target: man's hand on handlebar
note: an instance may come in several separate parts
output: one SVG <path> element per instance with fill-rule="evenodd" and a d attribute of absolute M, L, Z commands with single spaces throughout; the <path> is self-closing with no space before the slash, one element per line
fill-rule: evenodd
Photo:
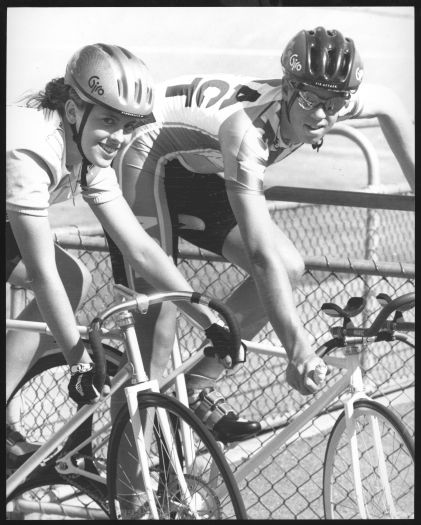
<path fill-rule="evenodd" d="M 287 367 L 286 374 L 287 383 L 303 395 L 311 395 L 318 391 L 325 383 L 328 369 L 323 360 L 313 353 L 302 362 L 298 362 L 290 361 Z"/>
<path fill-rule="evenodd" d="M 239 348 L 233 348 L 233 345 L 230 333 L 227 329 L 215 323 L 213 323 L 210 327 L 205 330 L 206 337 L 211 341 L 213 346 L 204 348 L 204 356 L 217 358 L 224 367 L 228 369 L 233 369 L 246 361 L 246 347 L 241 343 Z"/>

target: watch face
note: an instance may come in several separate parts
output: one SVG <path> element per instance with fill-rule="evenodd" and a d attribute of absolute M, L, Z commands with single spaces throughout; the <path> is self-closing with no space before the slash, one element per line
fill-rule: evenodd
<path fill-rule="evenodd" d="M 72 365 L 70 370 L 72 374 L 79 373 L 83 373 L 89 371 L 93 368 L 92 364 L 88 363 L 79 363 L 75 365 Z"/>

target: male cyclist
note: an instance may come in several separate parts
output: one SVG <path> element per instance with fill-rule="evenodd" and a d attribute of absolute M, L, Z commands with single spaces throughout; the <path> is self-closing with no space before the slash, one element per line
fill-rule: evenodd
<path fill-rule="evenodd" d="M 323 378 L 323 363 L 312 350 L 296 309 L 293 292 L 304 271 L 303 260 L 292 242 L 271 219 L 264 196 L 263 185 L 266 167 L 279 162 L 305 144 L 320 149 L 324 137 L 337 121 L 353 118 L 378 117 L 381 128 L 410 185 L 414 187 L 413 126 L 400 101 L 386 88 L 369 86 L 359 89 L 364 75 L 363 64 L 352 39 L 343 36 L 340 31 L 318 27 L 313 30 L 302 30 L 288 43 L 281 57 L 283 75 L 281 79 L 265 80 L 222 75 L 192 75 L 167 81 L 158 87 L 154 115 L 157 122 L 139 128 L 130 144 L 120 153 L 114 164 L 125 196 L 138 219 L 149 233 L 159 241 L 168 254 L 175 254 L 174 233 L 198 246 L 219 254 L 248 272 L 249 276 L 226 301 L 240 321 L 243 338 L 251 339 L 269 320 L 288 354 L 287 383 L 307 396 L 317 390 L 314 373 L 318 370 Z M 212 386 L 223 370 L 223 365 L 207 357 L 188 376 L 191 407 L 225 440 L 243 439 L 257 431 L 257 423 L 240 419 Z M 174 313 L 170 307 L 151 323 L 151 341 L 159 339 L 161 354 L 155 352 L 153 358 L 159 368 L 166 359 L 165 344 L 168 352 L 172 339 L 162 329 Z M 127 265 L 124 278 L 130 285 L 142 290 L 141 278 Z"/>

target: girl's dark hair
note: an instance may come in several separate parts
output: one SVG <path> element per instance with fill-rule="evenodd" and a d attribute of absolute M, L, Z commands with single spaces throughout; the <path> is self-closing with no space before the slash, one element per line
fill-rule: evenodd
<path fill-rule="evenodd" d="M 71 99 L 74 101 L 78 108 L 82 109 L 84 107 L 85 103 L 71 86 L 64 83 L 64 77 L 54 79 L 47 83 L 44 91 L 39 91 L 38 93 L 30 95 L 24 98 L 26 106 L 39 109 L 57 110 L 62 114 L 64 114 L 64 107 L 67 100 Z"/>

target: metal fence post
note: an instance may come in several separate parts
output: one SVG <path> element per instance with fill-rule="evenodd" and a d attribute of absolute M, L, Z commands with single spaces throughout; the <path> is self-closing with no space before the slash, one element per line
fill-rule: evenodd
<path fill-rule="evenodd" d="M 332 132 L 346 137 L 353 141 L 361 148 L 367 163 L 367 189 L 374 192 L 380 184 L 379 164 L 377 152 L 371 143 L 363 133 L 356 129 L 344 124 L 337 124 L 332 130 Z M 377 210 L 368 207 L 366 218 L 365 255 L 365 260 L 377 260 L 377 252 L 379 244 L 379 233 L 380 219 Z M 364 296 L 367 301 L 367 308 L 363 313 L 363 326 L 367 326 L 369 314 L 367 313 L 376 309 L 370 292 L 373 278 L 367 277 L 364 287 Z M 366 352 L 363 357 L 363 366 L 365 370 L 370 365 L 369 360 L 369 356 Z"/>

